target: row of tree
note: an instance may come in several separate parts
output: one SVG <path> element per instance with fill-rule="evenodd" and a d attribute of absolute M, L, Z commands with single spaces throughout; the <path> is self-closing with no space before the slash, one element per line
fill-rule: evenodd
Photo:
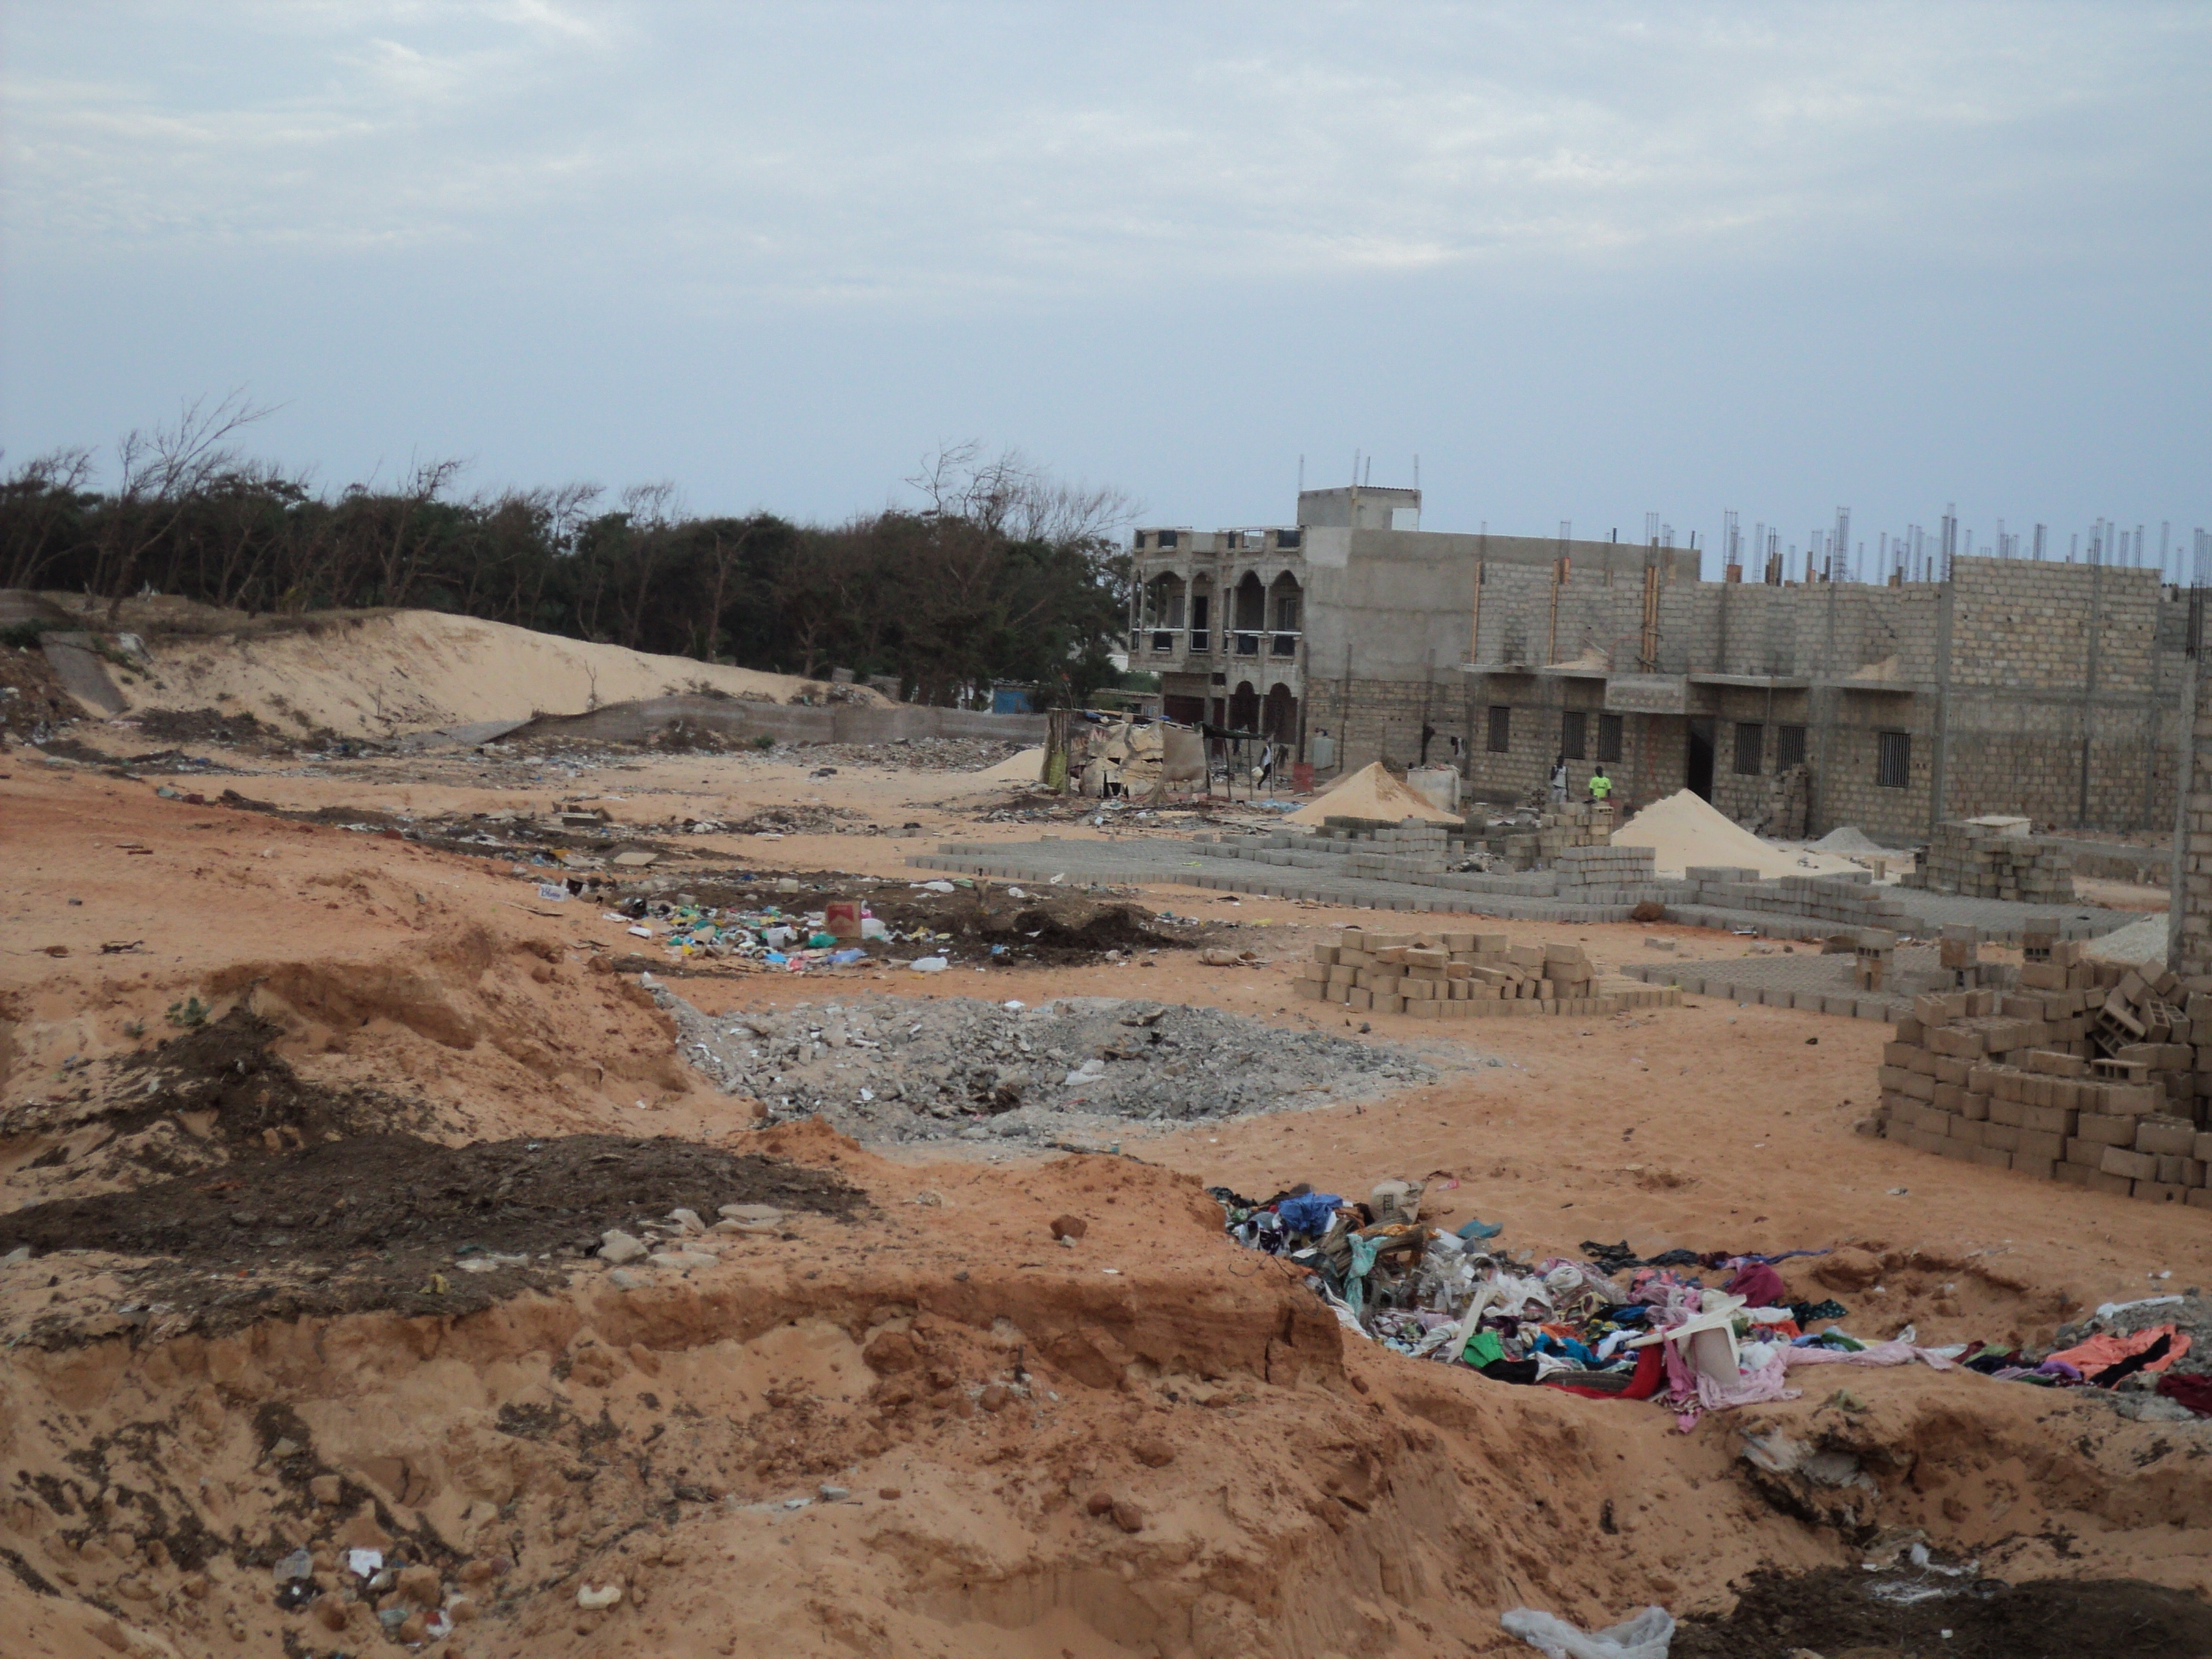
<path fill-rule="evenodd" d="M 863 676 L 895 676 L 915 701 L 951 703 L 1002 679 L 1039 683 L 1052 702 L 1079 702 L 1117 677 L 1108 658 L 1125 628 L 1128 565 L 1118 536 L 1133 508 L 1120 490 L 1079 489 L 1054 479 L 1012 451 L 990 459 L 975 444 L 941 451 L 909 481 L 919 503 L 825 526 L 769 516 L 692 516 L 665 483 L 609 494 L 594 483 L 461 495 L 457 462 L 422 465 L 392 486 L 355 484 L 332 495 L 239 448 L 239 434 L 263 413 L 235 398 L 187 407 L 174 425 L 128 436 L 117 447 L 112 482 L 100 483 L 92 452 L 74 448 L 37 458 L 0 476 L 0 587 L 69 590 L 112 601 L 151 590 L 251 613 L 380 606 L 435 608 L 585 639 L 812 677 L 844 666 Z"/>

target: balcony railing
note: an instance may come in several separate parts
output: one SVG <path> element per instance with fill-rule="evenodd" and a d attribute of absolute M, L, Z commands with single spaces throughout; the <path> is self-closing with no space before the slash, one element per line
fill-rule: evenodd
<path fill-rule="evenodd" d="M 1291 657 L 1296 655 L 1299 635 L 1295 632 L 1277 632 L 1272 636 L 1271 654 L 1277 657 Z"/>
<path fill-rule="evenodd" d="M 1212 633 L 1210 629 L 1193 629 L 1189 635 L 1189 650 L 1194 654 L 1210 654 L 1212 648 Z"/>
<path fill-rule="evenodd" d="M 1171 630 L 1159 629 L 1152 632 L 1150 640 L 1150 649 L 1156 653 L 1168 653 L 1174 650 L 1175 632 Z"/>
<path fill-rule="evenodd" d="M 1260 648 L 1261 635 L 1255 632 L 1239 631 L 1235 635 L 1234 653 L 1238 656 L 1258 656 L 1261 653 Z"/>

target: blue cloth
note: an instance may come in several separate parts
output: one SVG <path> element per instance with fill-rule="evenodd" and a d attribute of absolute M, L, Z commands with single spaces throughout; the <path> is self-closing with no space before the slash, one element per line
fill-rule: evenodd
<path fill-rule="evenodd" d="M 1486 1223 L 1476 1218 L 1457 1229 L 1457 1237 L 1465 1241 L 1477 1242 L 1494 1237 L 1503 1231 L 1504 1223 Z"/>
<path fill-rule="evenodd" d="M 1340 1195 L 1322 1194 L 1308 1194 L 1284 1199 L 1276 1205 L 1276 1212 L 1290 1231 L 1311 1236 L 1320 1236 L 1328 1231 L 1335 1211 L 1343 1204 Z"/>

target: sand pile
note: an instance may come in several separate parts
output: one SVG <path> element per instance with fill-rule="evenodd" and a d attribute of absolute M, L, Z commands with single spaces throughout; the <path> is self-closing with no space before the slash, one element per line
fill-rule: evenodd
<path fill-rule="evenodd" d="M 1764 878 L 1850 871 L 1860 868 L 1849 859 L 1822 853 L 1799 853 L 1774 846 L 1727 818 L 1705 800 L 1686 788 L 1645 808 L 1612 836 L 1613 845 L 1651 847 L 1657 872 L 1663 876 L 1679 876 L 1689 866 L 1711 866 L 1755 868 Z"/>
<path fill-rule="evenodd" d="M 975 774 L 977 781 L 989 782 L 1024 783 L 1041 781 L 1046 750 L 1042 746 L 1019 750 L 999 763 Z"/>
<path fill-rule="evenodd" d="M 1323 797 L 1286 817 L 1285 822 L 1317 827 L 1332 817 L 1349 817 L 1395 823 L 1409 818 L 1426 823 L 1457 825 L 1463 821 L 1457 815 L 1438 808 L 1376 762 L 1344 780 Z"/>
<path fill-rule="evenodd" d="M 341 737 L 380 740 L 409 732 L 529 719 L 538 714 L 571 714 L 629 700 L 701 691 L 782 703 L 796 700 L 810 684 L 799 678 L 586 642 L 512 626 L 428 611 L 402 611 L 303 618 L 299 626 L 149 637 L 150 674 L 114 677 L 130 709 L 216 709 L 227 715 L 249 714 L 281 731 L 325 730 Z M 839 690 L 862 701 L 881 701 L 874 692 L 847 686 Z"/>
<path fill-rule="evenodd" d="M 1814 850 L 1846 857 L 1859 856 L 1898 857 L 1897 849 L 1885 847 L 1870 838 L 1855 824 L 1838 827 L 1809 845 Z"/>

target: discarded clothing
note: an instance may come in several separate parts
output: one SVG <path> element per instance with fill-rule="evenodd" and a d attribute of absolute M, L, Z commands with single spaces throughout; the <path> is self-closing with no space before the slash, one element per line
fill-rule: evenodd
<path fill-rule="evenodd" d="M 1307 1194 L 1282 1199 L 1273 1206 L 1288 1230 L 1312 1237 L 1319 1237 L 1328 1231 L 1336 1211 L 1344 1202 L 1340 1195 L 1330 1194 Z"/>
<path fill-rule="evenodd" d="M 1937 1370 L 1954 1369 L 1954 1363 L 1932 1349 L 1919 1347 L 1899 1340 L 1848 1350 L 1827 1347 L 1817 1345 L 1793 1346 L 1783 1350 L 1779 1357 L 1787 1369 L 1811 1364 L 1845 1364 L 1874 1366 L 1892 1366 L 1919 1361 Z"/>
<path fill-rule="evenodd" d="M 2074 1366 L 2091 1382 L 2102 1382 L 2105 1375 L 2111 1372 L 2113 1383 L 2138 1370 L 2155 1374 L 2162 1372 L 2190 1352 L 2191 1340 L 2170 1323 L 2150 1328 L 2125 1336 L 2100 1333 L 2071 1347 L 2049 1355 L 2045 1363 L 2057 1362 Z M 2162 1340 L 2167 1346 L 2154 1358 L 2149 1353 Z M 2127 1361 L 2141 1358 L 2142 1363 L 2126 1370 L 2118 1370 Z"/>
<path fill-rule="evenodd" d="M 1607 1371 L 1591 1372 L 1572 1382 L 1561 1377 L 1548 1380 L 1547 1386 L 1563 1392 L 1590 1399 L 1648 1400 L 1656 1394 L 1665 1378 L 1662 1345 L 1654 1345 L 1639 1351 L 1634 1372 Z M 1620 1387 L 1608 1386 L 1613 1379 L 1624 1379 Z"/>
<path fill-rule="evenodd" d="M 1582 1242 L 1580 1249 L 1602 1273 L 1612 1275 L 1644 1264 L 1625 1241 L 1612 1244 L 1586 1240 Z"/>
<path fill-rule="evenodd" d="M 1739 1268 L 1723 1287 L 1727 1293 L 1742 1297 L 1747 1304 L 1755 1307 L 1779 1307 L 1788 1305 L 1787 1289 L 1778 1272 L 1771 1266 L 1761 1261 L 1753 1261 Z"/>
<path fill-rule="evenodd" d="M 1528 1608 L 1516 1608 L 1500 1615 L 1504 1631 L 1541 1651 L 1547 1659 L 1666 1659 L 1675 1627 L 1674 1620 L 1662 1608 L 1653 1605 L 1622 1624 L 1588 1634 L 1551 1614 Z"/>
<path fill-rule="evenodd" d="M 1699 1267 L 1710 1260 L 1696 1252 L 1680 1249 L 1670 1249 L 1648 1259 L 1639 1258 L 1624 1241 L 1611 1244 L 1585 1239 L 1579 1248 L 1601 1272 L 1610 1276 L 1638 1267 Z M 1716 1262 L 1721 1258 L 1714 1257 L 1709 1259 Z"/>
<path fill-rule="evenodd" d="M 2155 1391 L 2160 1395 L 2174 1401 L 2200 1417 L 2212 1417 L 2212 1374 L 2179 1374 L 2168 1371 L 2160 1376 Z"/>
<path fill-rule="evenodd" d="M 1793 1318 L 1802 1329 L 1808 1329 L 1814 1322 L 1839 1320 L 1848 1316 L 1848 1310 L 1842 1304 L 1831 1299 L 1816 1304 L 1796 1303 L 1789 1304 Z"/>

